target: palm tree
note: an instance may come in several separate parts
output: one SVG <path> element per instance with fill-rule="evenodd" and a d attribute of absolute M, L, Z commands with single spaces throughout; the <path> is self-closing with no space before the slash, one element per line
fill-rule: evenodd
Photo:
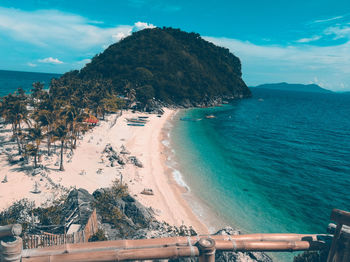
<path fill-rule="evenodd" d="M 36 113 L 35 118 L 40 124 L 40 125 L 46 133 L 45 135 L 47 139 L 47 153 L 49 157 L 51 154 L 50 148 L 52 139 L 51 140 L 52 135 L 52 131 L 54 122 L 56 118 L 56 115 L 54 111 L 45 110 L 41 110 Z"/>
<path fill-rule="evenodd" d="M 67 139 L 68 133 L 69 132 L 67 128 L 66 124 L 64 120 L 59 120 L 57 123 L 53 132 L 55 137 L 57 137 L 58 141 L 59 139 L 61 143 L 60 150 L 60 165 L 59 169 L 60 171 L 64 171 L 63 162 L 63 155 L 64 145 Z"/>
<path fill-rule="evenodd" d="M 63 119 L 64 119 L 67 130 L 69 133 L 71 141 L 71 149 L 73 149 L 73 142 L 75 134 L 75 130 L 77 117 L 79 112 L 78 113 L 78 108 L 74 106 L 71 104 L 67 104 L 66 106 L 61 109 L 59 114 L 62 120 Z"/>
<path fill-rule="evenodd" d="M 38 123 L 36 123 L 32 129 L 31 127 L 28 131 L 27 138 L 34 143 L 26 145 L 27 153 L 28 154 L 34 157 L 34 168 L 37 168 L 37 158 L 40 148 L 39 149 L 42 139 L 43 139 L 43 135 L 40 127 Z"/>
<path fill-rule="evenodd" d="M 100 101 L 100 105 L 103 119 L 104 119 L 105 114 L 111 112 L 117 112 L 119 108 L 121 108 L 123 105 L 124 101 L 116 96 L 117 95 L 107 94 L 105 98 L 104 98 Z"/>
<path fill-rule="evenodd" d="M 22 130 L 21 123 L 24 122 L 30 127 L 30 122 L 28 114 L 27 106 L 27 102 L 20 97 L 15 95 L 10 94 L 3 98 L 1 113 L 6 122 L 11 124 L 12 128 L 13 136 L 16 140 L 18 147 L 18 154 L 22 154 L 22 148 L 21 144 L 22 140 Z"/>
<path fill-rule="evenodd" d="M 39 82 L 34 82 L 32 85 L 33 88 L 29 91 L 31 91 L 32 105 L 35 107 L 37 107 L 38 104 L 45 93 L 44 88 L 44 84 Z"/>

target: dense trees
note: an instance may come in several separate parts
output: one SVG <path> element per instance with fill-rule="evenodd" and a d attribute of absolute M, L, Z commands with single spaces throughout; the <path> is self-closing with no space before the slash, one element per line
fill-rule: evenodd
<path fill-rule="evenodd" d="M 117 97 L 112 89 L 111 82 L 105 81 L 83 81 L 79 80 L 75 81 L 56 80 L 54 79 L 51 84 L 50 91 L 44 90 L 44 86 L 40 83 L 33 83 L 33 87 L 29 96 L 20 88 L 15 92 L 4 97 L 0 98 L 0 115 L 7 124 L 11 124 L 13 139 L 17 142 L 18 154 L 26 158 L 33 157 L 34 167 L 38 167 L 38 157 L 43 153 L 42 142 L 46 140 L 47 155 L 51 155 L 51 144 L 56 141 L 59 141 L 60 154 L 59 169 L 64 171 L 63 161 L 64 149 L 69 147 L 72 151 L 76 146 L 76 141 L 80 134 L 88 129 L 88 123 L 83 121 L 92 115 L 104 118 L 105 114 L 116 111 L 124 105 L 122 100 Z"/>
<path fill-rule="evenodd" d="M 130 96 L 131 89 L 139 102 L 145 103 L 154 97 L 155 99 L 174 104 L 181 104 L 184 100 L 199 103 L 217 97 L 231 97 L 250 96 L 250 91 L 241 78 L 241 65 L 240 60 L 226 49 L 215 45 L 204 40 L 197 34 L 184 32 L 177 29 L 167 28 L 155 28 L 140 31 L 112 45 L 102 53 L 94 57 L 82 70 L 69 72 L 62 77 L 61 81 L 66 81 L 78 82 L 77 78 L 86 81 L 103 80 L 111 83 L 111 91 Z"/>
<path fill-rule="evenodd" d="M 27 107 L 26 100 L 23 95 L 22 89 L 18 89 L 14 94 L 10 94 L 2 99 L 0 112 L 2 116 L 7 123 L 11 124 L 11 126 L 13 137 L 16 141 L 18 148 L 18 154 L 21 154 L 23 150 L 22 146 L 23 135 L 22 124 L 25 123 L 30 124 Z"/>

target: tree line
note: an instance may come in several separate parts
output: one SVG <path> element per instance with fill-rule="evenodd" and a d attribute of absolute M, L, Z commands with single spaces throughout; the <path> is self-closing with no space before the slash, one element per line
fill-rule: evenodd
<path fill-rule="evenodd" d="M 117 111 L 125 106 L 125 100 L 119 98 L 117 94 L 112 90 L 110 82 L 93 80 L 85 81 L 69 81 L 69 83 L 62 79 L 52 79 L 49 90 L 45 90 L 43 84 L 39 82 L 33 83 L 31 91 L 28 96 L 23 89 L 19 88 L 14 92 L 0 98 L 0 115 L 3 119 L 4 123 L 11 126 L 12 135 L 11 140 L 16 142 L 18 154 L 24 159 L 33 158 L 34 169 L 38 167 L 38 159 L 39 155 L 45 153 L 50 156 L 56 148 L 53 144 L 59 143 L 60 153 L 60 159 L 59 170 L 64 171 L 63 160 L 64 147 L 75 150 L 78 137 L 89 129 L 89 124 L 86 120 L 92 117 L 101 117 L 103 120 L 106 114 Z M 41 145 L 45 142 L 45 146 Z"/>

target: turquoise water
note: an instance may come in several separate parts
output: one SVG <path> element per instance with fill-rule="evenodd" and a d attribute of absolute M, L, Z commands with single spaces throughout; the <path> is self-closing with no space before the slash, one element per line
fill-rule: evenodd
<path fill-rule="evenodd" d="M 58 78 L 62 75 L 57 74 L 43 73 L 22 72 L 12 71 L 0 70 L 0 97 L 14 92 L 19 87 L 23 88 L 25 91 L 29 91 L 32 87 L 32 82 L 40 82 L 44 83 L 45 87 L 48 88 L 52 78 Z"/>
<path fill-rule="evenodd" d="M 236 101 L 230 105 L 215 108 L 186 110 L 177 115 L 171 134 L 171 145 L 175 152 L 175 159 L 179 163 L 178 168 L 193 193 L 219 214 L 217 219 L 240 228 L 245 232 L 266 232 L 325 233 L 332 207 L 350 211 L 350 95 L 334 94 L 317 94 L 253 89 L 253 98 Z M 198 121 L 179 121 L 180 117 L 202 119 Z M 213 114 L 217 117 L 213 119 L 204 119 L 206 114 Z"/>

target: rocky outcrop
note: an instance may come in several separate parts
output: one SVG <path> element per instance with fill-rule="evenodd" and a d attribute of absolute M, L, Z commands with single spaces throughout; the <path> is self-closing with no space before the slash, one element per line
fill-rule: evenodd
<path fill-rule="evenodd" d="M 173 226 L 165 222 L 157 221 L 154 217 L 154 211 L 150 208 L 146 208 L 134 198 L 128 195 L 118 199 L 115 199 L 113 204 L 117 206 L 123 213 L 125 217 L 117 227 L 110 224 L 101 222 L 101 226 L 104 230 L 106 235 L 109 240 L 121 239 L 126 238 L 133 239 L 137 239 L 160 238 L 178 236 L 193 236 L 197 234 L 192 227 L 183 225 L 179 227 Z M 251 262 L 272 262 L 271 258 L 265 254 L 260 252 L 216 252 L 216 261 Z M 230 227 L 226 227 L 218 231 L 215 235 L 237 235 L 241 232 Z M 93 194 L 96 199 L 97 198 L 110 189 L 98 189 Z M 198 261 L 198 258 L 186 258 L 184 259 L 168 260 L 171 261 L 183 261 L 185 262 Z"/>
<path fill-rule="evenodd" d="M 215 257 L 216 261 L 231 261 L 236 262 L 234 261 L 241 262 L 272 262 L 272 259 L 264 253 L 260 252 L 217 252 Z M 226 228 L 220 230 L 214 235 L 239 235 L 240 233 L 241 232 L 230 227 L 226 227 Z"/>
<path fill-rule="evenodd" d="M 71 190 L 66 200 L 63 205 L 62 211 L 62 215 L 61 224 L 65 224 L 66 223 L 65 219 L 70 218 L 70 224 L 76 224 L 85 225 L 89 219 L 92 213 L 94 208 L 92 204 L 94 199 L 94 197 L 86 190 L 81 188 L 79 189 L 75 189 Z"/>
<path fill-rule="evenodd" d="M 107 144 L 105 147 L 105 148 L 102 153 L 104 154 L 110 163 L 110 166 L 113 167 L 118 163 L 120 165 L 125 165 L 125 161 L 114 149 L 111 144 Z"/>

